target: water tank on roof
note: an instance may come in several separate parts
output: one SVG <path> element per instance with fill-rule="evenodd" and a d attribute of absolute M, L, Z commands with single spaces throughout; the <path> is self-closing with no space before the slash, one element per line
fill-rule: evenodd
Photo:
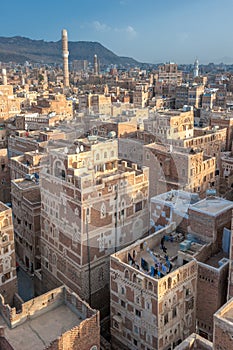
<path fill-rule="evenodd" d="M 116 132 L 115 131 L 111 131 L 108 133 L 108 137 L 111 138 L 111 139 L 116 137 Z"/>
<path fill-rule="evenodd" d="M 33 174 L 26 174 L 25 177 L 25 179 L 31 181 L 35 179 L 35 175 Z"/>
<path fill-rule="evenodd" d="M 190 249 L 191 245 L 192 242 L 189 240 L 184 240 L 184 241 L 180 243 L 180 250 L 185 252 L 186 251 L 189 249 Z"/>
<path fill-rule="evenodd" d="M 97 141 L 97 136 L 95 135 L 90 135 L 86 138 L 88 138 L 88 141 L 92 142 Z"/>
<path fill-rule="evenodd" d="M 209 196 L 216 196 L 216 189 L 209 189 L 206 191 L 206 195 Z"/>

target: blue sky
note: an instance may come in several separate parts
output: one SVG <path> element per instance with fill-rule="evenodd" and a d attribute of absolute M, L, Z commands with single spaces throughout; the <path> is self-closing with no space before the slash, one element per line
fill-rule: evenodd
<path fill-rule="evenodd" d="M 1 0 L 0 36 L 8 37 L 19 35 L 34 39 L 43 39 L 47 41 L 55 41 L 60 40 L 61 32 L 63 28 L 67 29 L 69 41 L 98 41 L 106 47 L 119 55 L 132 57 L 140 61 L 155 63 L 170 61 L 181 63 L 192 63 L 197 56 L 201 63 L 218 62 L 225 58 L 232 58 L 228 63 L 233 63 L 233 42 L 232 38 L 233 30 L 233 0 L 168 0 L 164 1 L 152 0 L 41 0 L 17 0 L 5 1 Z"/>

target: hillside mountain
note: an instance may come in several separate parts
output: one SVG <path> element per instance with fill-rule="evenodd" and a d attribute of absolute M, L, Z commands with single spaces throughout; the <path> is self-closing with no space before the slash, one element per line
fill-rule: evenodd
<path fill-rule="evenodd" d="M 62 45 L 61 40 L 54 42 L 47 42 L 43 40 L 34 40 L 19 36 L 13 37 L 0 37 L 0 61 L 5 62 L 10 62 L 10 61 L 23 64 L 26 61 L 37 63 L 48 63 L 46 64 L 62 63 Z M 68 45 L 70 54 L 69 59 L 70 62 L 80 59 L 83 60 L 85 59 L 93 63 L 93 57 L 96 53 L 100 61 L 103 65 L 113 64 L 125 66 L 129 65 L 132 66 L 138 65 L 137 61 L 131 58 L 118 56 L 97 42 L 92 42 L 82 41 L 74 42 L 70 41 Z"/>

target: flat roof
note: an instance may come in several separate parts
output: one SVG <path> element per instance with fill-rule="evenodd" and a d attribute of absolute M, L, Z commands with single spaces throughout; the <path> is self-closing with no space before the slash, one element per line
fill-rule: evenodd
<path fill-rule="evenodd" d="M 151 203 L 160 203 L 164 205 L 166 205 L 173 208 L 176 213 L 181 213 L 179 214 L 183 215 L 187 213 L 190 206 L 191 205 L 199 200 L 199 198 L 198 194 L 187 192 L 180 190 L 171 190 L 173 191 L 166 192 L 151 198 Z"/>
<path fill-rule="evenodd" d="M 134 260 L 133 264 L 129 255 L 127 261 L 120 260 L 126 263 L 139 270 L 139 271 L 156 279 L 158 279 L 167 275 L 174 271 L 178 268 L 184 265 L 183 260 L 178 259 L 179 251 L 183 252 L 181 249 L 181 245 L 185 245 L 187 241 L 190 243 L 185 252 L 189 258 L 188 261 L 193 256 L 201 249 L 203 245 L 193 242 L 185 240 L 184 234 L 173 232 L 172 234 L 167 236 L 164 234 L 165 239 L 164 244 L 165 249 L 166 247 L 166 252 L 162 250 L 160 243 L 160 239 L 154 246 L 149 248 L 145 239 L 143 246 L 143 250 L 137 251 L 136 256 L 132 258 Z M 128 254 L 135 247 L 129 246 L 128 249 Z M 152 272 L 151 268 L 155 268 L 155 273 Z"/>
<path fill-rule="evenodd" d="M 228 309 L 223 315 L 220 316 L 223 318 L 231 322 L 232 324 L 233 322 L 233 308 Z"/>
<path fill-rule="evenodd" d="M 52 310 L 35 318 L 28 319 L 24 323 L 20 325 L 15 328 L 11 329 L 7 327 L 5 329 L 5 336 L 6 338 L 15 350 L 42 350 L 49 346 L 51 342 L 61 336 L 62 334 L 76 326 L 77 326 L 83 321 L 69 308 L 64 304 Z M 0 315 L 0 326 L 6 326 L 4 320 Z"/>
<path fill-rule="evenodd" d="M 22 179 L 22 181 L 17 181 L 17 179 L 12 181 L 15 185 L 21 189 L 28 189 L 33 188 L 37 186 L 39 186 L 39 182 L 31 181 L 33 180 Z M 21 180 L 20 178 L 19 180 Z"/>
<path fill-rule="evenodd" d="M 203 262 L 206 264 L 215 268 L 219 268 L 222 266 L 218 263 L 222 260 L 222 263 L 227 262 L 229 257 L 229 255 L 223 251 L 221 251 L 214 255 L 213 255 L 205 261 Z"/>
<path fill-rule="evenodd" d="M 233 208 L 233 202 L 219 197 L 208 197 L 196 203 L 191 206 L 191 210 L 192 210 L 205 213 L 212 216 L 216 216 L 229 209 Z"/>

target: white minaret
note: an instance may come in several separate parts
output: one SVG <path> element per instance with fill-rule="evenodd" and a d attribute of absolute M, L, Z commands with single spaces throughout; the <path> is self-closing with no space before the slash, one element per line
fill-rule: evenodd
<path fill-rule="evenodd" d="M 7 85 L 7 76 L 6 69 L 2 69 L 2 81 L 3 85 Z"/>
<path fill-rule="evenodd" d="M 97 75 L 99 74 L 99 67 L 97 55 L 95 53 L 94 58 L 94 74 Z"/>
<path fill-rule="evenodd" d="M 198 77 L 199 73 L 199 62 L 197 58 L 194 63 L 193 77 L 196 78 L 194 77 Z"/>
<path fill-rule="evenodd" d="M 63 29 L 62 32 L 62 46 L 63 64 L 63 73 L 64 87 L 69 87 L 69 75 L 68 58 L 69 54 L 68 47 L 68 39 L 67 30 Z"/>

